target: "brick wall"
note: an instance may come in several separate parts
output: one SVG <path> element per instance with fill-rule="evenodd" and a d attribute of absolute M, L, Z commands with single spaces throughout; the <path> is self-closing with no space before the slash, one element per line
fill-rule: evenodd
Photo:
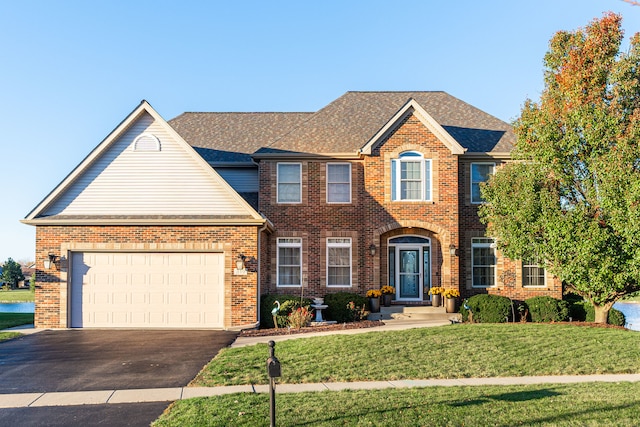
<path fill-rule="evenodd" d="M 257 240 L 258 232 L 256 226 L 170 226 L 36 226 L 36 302 L 35 325 L 39 328 L 52 328 L 67 327 L 68 307 L 67 260 L 71 252 L 93 251 L 116 252 L 149 252 L 164 251 L 223 252 L 225 256 L 224 324 L 226 328 L 231 328 L 250 325 L 257 323 Z M 247 258 L 248 275 L 233 275 L 237 254 L 244 254 Z M 44 270 L 44 262 L 50 252 L 63 259 L 59 266 Z"/>
<path fill-rule="evenodd" d="M 320 296 L 333 292 L 342 291 L 361 293 L 387 284 L 387 239 L 402 233 L 432 238 L 432 282 L 458 288 L 458 257 L 450 257 L 448 248 L 452 244 L 458 246 L 458 207 L 457 188 L 458 160 L 415 116 L 410 116 L 364 159 L 351 159 L 352 183 L 352 204 L 327 204 L 326 199 L 326 160 L 302 160 L 302 204 L 277 204 L 276 199 L 276 161 L 260 161 L 260 209 L 274 225 L 276 231 L 264 241 L 271 255 L 270 261 L 264 263 L 261 288 L 263 293 L 300 293 L 300 288 L 278 288 L 276 282 L 276 240 L 280 237 L 295 236 L 303 239 L 303 291 L 305 295 Z M 400 202 L 391 200 L 391 159 L 405 151 L 418 151 L 427 159 L 432 159 L 432 202 Z M 351 288 L 327 288 L 326 283 L 326 239 L 331 236 L 348 236 L 352 238 L 353 282 Z M 373 257 L 369 249 L 372 244 L 377 248 Z"/>

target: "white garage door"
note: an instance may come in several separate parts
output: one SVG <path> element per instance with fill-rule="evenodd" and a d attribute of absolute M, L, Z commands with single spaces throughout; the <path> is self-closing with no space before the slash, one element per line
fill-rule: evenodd
<path fill-rule="evenodd" d="M 123 327 L 194 328 L 222 328 L 224 303 L 224 254 L 217 253 L 71 253 L 71 327 Z"/>

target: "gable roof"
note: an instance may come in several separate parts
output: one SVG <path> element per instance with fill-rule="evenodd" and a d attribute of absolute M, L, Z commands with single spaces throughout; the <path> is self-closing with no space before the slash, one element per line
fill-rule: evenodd
<path fill-rule="evenodd" d="M 354 153 L 364 148 L 404 108 L 418 106 L 461 147 L 469 153 L 503 153 L 512 151 L 515 141 L 515 136 L 510 125 L 444 92 L 348 92 L 308 118 L 304 123 L 257 151 L 256 155 L 296 153 L 321 154 Z"/>
<path fill-rule="evenodd" d="M 509 124 L 444 92 L 348 92 L 315 113 L 304 112 L 226 113 L 186 112 L 168 122 L 207 162 L 215 166 L 252 164 L 252 158 L 269 157 L 281 155 L 317 155 L 356 156 L 359 151 L 367 152 L 368 144 L 373 143 L 396 124 L 397 120 L 409 111 L 418 113 L 418 117 L 454 152 L 460 153 L 460 148 L 466 153 L 508 153 L 514 148 L 515 136 Z"/>
<path fill-rule="evenodd" d="M 239 113 L 190 112 L 186 112 L 167 122 L 211 165 L 230 163 L 252 163 L 251 155 L 262 147 L 267 146 L 284 133 L 296 127 L 313 115 L 313 113 L 285 112 Z"/>
<path fill-rule="evenodd" d="M 97 223 L 124 224 L 192 223 L 203 224 L 262 224 L 265 220 L 236 192 L 206 162 L 145 100 L 137 107 L 37 206 L 32 210 L 22 222 L 29 224 L 93 224 Z M 157 148 L 150 151 L 136 150 L 136 143 L 141 136 L 156 142 Z"/>

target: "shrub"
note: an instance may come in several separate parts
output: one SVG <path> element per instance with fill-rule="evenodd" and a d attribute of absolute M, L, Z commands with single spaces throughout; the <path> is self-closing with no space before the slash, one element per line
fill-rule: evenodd
<path fill-rule="evenodd" d="M 472 313 L 473 322 L 480 323 L 502 323 L 506 322 L 512 313 L 511 300 L 507 297 L 485 294 L 479 294 L 473 296 L 466 300 L 466 304 Z M 460 310 L 464 321 L 469 321 L 469 310 L 465 309 L 463 305 Z"/>
<path fill-rule="evenodd" d="M 569 312 L 572 320 L 576 321 L 595 322 L 595 311 L 593 306 L 590 302 L 582 300 L 583 301 L 577 301 L 570 305 Z M 608 315 L 608 319 L 607 323 L 612 325 L 623 326 L 625 325 L 626 321 L 624 314 L 615 308 L 611 308 Z"/>
<path fill-rule="evenodd" d="M 620 326 L 624 326 L 626 323 L 626 319 L 624 314 L 620 311 L 614 308 L 613 308 L 609 311 L 608 316 L 608 324 L 610 324 Z M 595 317 L 595 312 L 594 314 L 594 319 Z"/>
<path fill-rule="evenodd" d="M 323 312 L 328 320 L 333 320 L 339 323 L 350 322 L 357 320 L 357 317 L 354 310 L 350 309 L 351 305 L 350 306 L 351 301 L 357 307 L 366 306 L 367 301 L 365 297 L 354 293 L 340 292 L 336 293 L 328 294 L 324 297 L 324 303 L 329 307 Z"/>
<path fill-rule="evenodd" d="M 528 309 L 530 318 L 534 322 L 558 322 L 567 320 L 569 313 L 569 303 L 549 296 L 538 296 L 525 300 L 525 303 Z"/>
<path fill-rule="evenodd" d="M 277 316 L 278 325 L 282 327 L 287 326 L 287 319 L 292 310 L 302 306 L 308 306 L 311 304 L 311 300 L 307 298 L 302 298 L 302 305 L 300 302 L 300 296 L 271 294 L 266 294 L 261 296 L 261 322 L 260 326 L 263 328 L 275 328 L 271 312 L 275 307 L 274 303 L 276 300 L 280 302 L 281 309 Z"/>
<path fill-rule="evenodd" d="M 297 329 L 309 326 L 310 323 L 313 318 L 313 313 L 309 310 L 309 306 L 305 306 L 301 307 L 298 307 L 294 309 L 288 314 L 287 319 L 287 326 L 293 328 Z M 286 302 L 290 302 L 290 300 Z"/>

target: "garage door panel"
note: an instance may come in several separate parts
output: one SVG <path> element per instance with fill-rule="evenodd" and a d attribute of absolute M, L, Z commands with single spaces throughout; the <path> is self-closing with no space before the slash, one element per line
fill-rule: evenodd
<path fill-rule="evenodd" d="M 224 254 L 218 253 L 71 253 L 71 327 L 180 327 L 185 328 L 206 327 L 223 328 Z"/>

